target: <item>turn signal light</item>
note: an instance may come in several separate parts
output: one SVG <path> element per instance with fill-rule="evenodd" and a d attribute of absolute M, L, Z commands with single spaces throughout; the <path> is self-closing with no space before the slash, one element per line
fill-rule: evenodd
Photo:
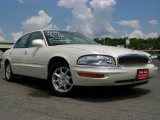
<path fill-rule="evenodd" d="M 97 78 L 104 78 L 104 74 L 91 73 L 77 73 L 79 76 L 84 77 Z"/>

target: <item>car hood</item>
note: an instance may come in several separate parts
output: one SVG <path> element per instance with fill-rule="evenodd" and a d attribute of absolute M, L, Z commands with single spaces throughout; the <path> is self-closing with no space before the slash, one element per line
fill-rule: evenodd
<path fill-rule="evenodd" d="M 73 44 L 75 45 L 61 45 L 64 47 L 68 47 L 66 48 L 70 47 L 68 48 L 80 49 L 89 51 L 94 54 L 98 54 L 109 55 L 115 57 L 117 57 L 121 55 L 128 54 L 141 54 L 149 56 L 149 54 L 145 52 L 141 51 L 134 50 L 125 48 L 111 46 L 97 45 L 77 45 Z"/>

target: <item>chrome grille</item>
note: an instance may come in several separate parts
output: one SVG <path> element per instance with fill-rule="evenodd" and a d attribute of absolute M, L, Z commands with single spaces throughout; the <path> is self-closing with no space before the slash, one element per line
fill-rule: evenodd
<path fill-rule="evenodd" d="M 126 54 L 128 55 L 119 56 L 118 59 L 118 64 L 124 66 L 139 66 L 147 64 L 149 59 L 148 58 L 146 55 L 134 54 Z"/>

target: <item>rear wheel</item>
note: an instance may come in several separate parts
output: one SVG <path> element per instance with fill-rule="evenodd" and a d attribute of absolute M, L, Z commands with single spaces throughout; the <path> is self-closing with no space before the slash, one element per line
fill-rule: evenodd
<path fill-rule="evenodd" d="M 56 66 L 52 66 L 52 68 L 49 75 L 49 79 L 51 88 L 56 95 L 61 96 L 66 96 L 70 95 L 72 90 L 73 90 L 73 83 L 71 73 L 69 68 L 68 65 L 64 64 L 59 64 L 59 62 Z"/>
<path fill-rule="evenodd" d="M 10 82 L 14 80 L 16 76 L 13 74 L 10 63 L 8 61 L 5 67 L 5 77 L 8 82 Z"/>

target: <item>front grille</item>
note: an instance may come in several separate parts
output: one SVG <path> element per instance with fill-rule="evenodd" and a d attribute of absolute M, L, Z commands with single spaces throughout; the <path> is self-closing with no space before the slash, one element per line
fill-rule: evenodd
<path fill-rule="evenodd" d="M 139 66 L 147 64 L 149 59 L 148 58 L 146 55 L 134 54 L 128 54 L 126 55 L 120 56 L 118 59 L 118 64 L 124 66 Z"/>

